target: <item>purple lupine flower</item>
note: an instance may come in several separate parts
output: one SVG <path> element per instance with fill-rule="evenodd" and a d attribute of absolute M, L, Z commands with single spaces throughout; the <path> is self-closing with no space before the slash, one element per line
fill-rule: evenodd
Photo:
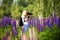
<path fill-rule="evenodd" d="M 52 17 L 50 18 L 49 27 L 52 27 L 54 25 L 54 21 L 53 21 Z"/>
<path fill-rule="evenodd" d="M 7 17 L 7 25 L 11 25 L 11 18 L 9 17 Z"/>
<path fill-rule="evenodd" d="M 49 28 L 50 26 L 50 17 L 48 17 L 47 20 L 46 24 Z"/>
<path fill-rule="evenodd" d="M 16 24 L 16 20 L 14 20 L 16 19 L 12 20 L 11 24 L 12 28 L 12 35 L 15 37 L 17 34 Z"/>
<path fill-rule="evenodd" d="M 31 26 L 32 24 L 32 28 L 33 26 L 33 20 L 34 22 L 33 17 L 31 21 L 32 21 Z"/>
<path fill-rule="evenodd" d="M 50 22 L 50 23 L 53 27 L 54 24 L 54 20 L 53 17 L 51 17 Z"/>
<path fill-rule="evenodd" d="M 40 24 L 40 31 L 43 31 L 43 27 L 41 23 Z"/>
<path fill-rule="evenodd" d="M 3 16 L 2 19 L 2 20 L 1 24 L 5 27 L 7 25 L 11 25 L 11 19 L 8 17 L 7 16 Z"/>
<path fill-rule="evenodd" d="M 36 20 L 36 27 L 38 31 L 40 31 L 39 26 L 40 24 L 41 23 Z"/>
<path fill-rule="evenodd" d="M 32 21 L 32 26 L 35 27 L 35 18 L 33 18 Z"/>
<path fill-rule="evenodd" d="M 31 18 L 31 24 L 33 27 L 33 20 Z"/>
<path fill-rule="evenodd" d="M 31 24 L 31 20 L 29 20 L 28 23 L 29 27 Z"/>
<path fill-rule="evenodd" d="M 7 18 L 6 17 L 2 17 L 2 23 L 4 27 L 6 26 L 7 22 Z"/>
<path fill-rule="evenodd" d="M 7 40 L 7 37 L 5 36 L 4 35 L 3 40 Z"/>
<path fill-rule="evenodd" d="M 43 31 L 43 19 L 40 19 L 40 31 Z"/>
<path fill-rule="evenodd" d="M 3 40 L 7 40 L 7 39 L 10 34 L 9 32 L 6 32 L 6 34 L 3 38 Z"/>
<path fill-rule="evenodd" d="M 54 23 L 57 24 L 57 19 L 55 11 L 53 14 Z"/>
<path fill-rule="evenodd" d="M 58 25 L 58 20 L 60 19 L 56 18 L 56 25 Z"/>
<path fill-rule="evenodd" d="M 37 20 L 37 19 L 34 19 L 34 25 L 36 28 Z"/>
<path fill-rule="evenodd" d="M 6 32 L 6 37 L 7 37 L 11 34 L 9 32 Z"/>
<path fill-rule="evenodd" d="M 37 20 L 36 26 L 38 30 L 38 31 L 42 31 L 43 30 L 42 23 L 41 19 L 37 19 L 36 22 Z"/>
<path fill-rule="evenodd" d="M 8 32 L 6 32 L 6 34 L 3 38 L 3 40 L 8 40 L 8 36 L 10 36 L 10 33 Z"/>
<path fill-rule="evenodd" d="M 43 18 L 43 27 L 47 26 L 46 25 L 46 18 Z"/>
<path fill-rule="evenodd" d="M 12 28 L 13 26 L 16 27 L 16 20 L 14 18 L 11 23 Z"/>
<path fill-rule="evenodd" d="M 17 35 L 17 31 L 16 27 L 13 26 L 12 29 L 12 35 L 15 37 Z"/>
<path fill-rule="evenodd" d="M 58 24 L 57 25 L 59 29 L 60 27 L 60 16 L 58 19 Z"/>

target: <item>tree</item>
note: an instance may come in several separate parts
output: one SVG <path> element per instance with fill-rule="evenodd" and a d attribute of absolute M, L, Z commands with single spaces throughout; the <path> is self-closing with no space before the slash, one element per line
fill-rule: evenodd
<path fill-rule="evenodd" d="M 18 19 L 19 18 L 21 13 L 20 14 L 19 9 L 20 11 L 19 6 L 15 5 L 17 6 L 13 5 L 11 6 L 11 10 L 10 10 L 12 18 L 14 18 Z"/>

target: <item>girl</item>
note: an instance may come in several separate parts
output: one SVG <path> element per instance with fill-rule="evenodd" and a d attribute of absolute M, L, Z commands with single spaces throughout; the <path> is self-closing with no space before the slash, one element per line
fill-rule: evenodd
<path fill-rule="evenodd" d="M 27 15 L 24 19 L 23 31 L 24 34 L 28 29 L 29 25 L 28 24 L 28 20 L 29 20 Z"/>
<path fill-rule="evenodd" d="M 23 25 L 22 30 L 22 39 L 20 40 L 28 40 L 27 35 L 26 34 L 29 26 L 28 25 L 28 16 L 25 16 Z"/>

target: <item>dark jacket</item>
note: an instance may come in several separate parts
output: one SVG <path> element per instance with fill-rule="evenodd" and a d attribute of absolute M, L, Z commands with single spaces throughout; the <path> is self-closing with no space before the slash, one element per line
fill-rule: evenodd
<path fill-rule="evenodd" d="M 22 16 L 21 18 L 20 16 L 19 22 L 19 26 L 23 26 Z"/>

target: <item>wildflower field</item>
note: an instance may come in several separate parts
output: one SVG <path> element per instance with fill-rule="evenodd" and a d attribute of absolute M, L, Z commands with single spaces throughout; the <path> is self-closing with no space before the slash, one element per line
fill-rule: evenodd
<path fill-rule="evenodd" d="M 58 40 L 60 39 L 59 37 L 60 35 L 60 17 L 56 17 L 56 14 L 54 12 L 52 17 L 44 18 L 39 19 L 37 16 L 37 18 L 33 18 L 30 20 L 29 20 L 28 24 L 29 22 L 29 27 L 27 31 L 26 32 L 27 38 L 30 39 L 30 35 L 32 37 L 31 40 Z M 9 35 L 10 39 L 11 40 L 19 40 L 23 38 L 22 36 L 21 38 L 22 33 L 21 35 L 21 28 L 18 24 L 17 26 L 17 22 L 19 25 L 19 21 L 18 23 L 16 19 L 11 19 L 10 17 L 4 16 L 6 17 L 2 17 L 2 19 L 0 21 L 0 39 L 2 40 L 6 40 Z M 33 38 L 34 39 L 32 39 L 32 38 Z"/>
<path fill-rule="evenodd" d="M 0 40 L 25 40 L 23 39 L 28 40 L 60 40 L 60 0 L 0 0 Z M 22 14 L 23 10 L 28 10 L 26 11 L 32 13 L 32 17 L 33 16 L 28 22 L 28 26 L 29 25 L 28 29 L 25 33 L 26 36 L 25 39 L 23 35 L 22 37 L 22 33 L 23 29 L 22 31 L 21 26 L 19 26 L 19 20 Z"/>

